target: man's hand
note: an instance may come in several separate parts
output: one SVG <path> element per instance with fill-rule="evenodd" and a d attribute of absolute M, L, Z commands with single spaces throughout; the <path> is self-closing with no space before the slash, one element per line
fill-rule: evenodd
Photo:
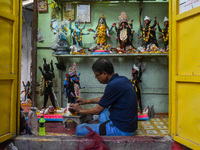
<path fill-rule="evenodd" d="M 79 104 L 75 103 L 77 104 L 71 103 L 73 104 L 70 104 L 69 110 L 72 111 L 79 113 L 82 108 L 81 108 Z"/>
<path fill-rule="evenodd" d="M 81 98 L 78 98 L 76 101 L 76 103 L 80 104 L 78 105 L 82 105 L 86 104 L 87 101 Z"/>

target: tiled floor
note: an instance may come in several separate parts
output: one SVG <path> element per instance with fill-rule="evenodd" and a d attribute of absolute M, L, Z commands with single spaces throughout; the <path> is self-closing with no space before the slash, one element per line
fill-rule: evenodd
<path fill-rule="evenodd" d="M 135 134 L 137 136 L 163 136 L 168 135 L 168 117 L 161 117 L 157 118 L 152 118 L 148 121 L 138 121 L 138 129 Z M 67 128 L 64 128 L 62 122 L 46 122 L 46 134 L 49 135 L 65 135 L 69 136 L 71 135 L 75 135 L 75 131 L 76 125 L 74 122 L 69 122 L 69 125 L 68 123 Z"/>
<path fill-rule="evenodd" d="M 138 129 L 135 134 L 135 135 L 142 136 L 163 136 L 168 135 L 168 117 L 163 117 L 165 118 L 158 117 L 160 118 L 152 118 L 148 121 L 138 121 Z"/>
<path fill-rule="evenodd" d="M 150 118 L 149 121 L 138 121 L 138 128 L 136 132 L 135 133 L 136 136 L 163 136 L 168 135 L 168 114 L 157 114 L 154 118 Z M 63 127 L 63 123 L 60 121 L 51 122 L 47 121 L 46 124 L 46 134 L 49 135 L 67 135 L 65 136 L 75 135 L 76 123 L 72 121 L 68 120 L 67 127 Z M 28 110 L 26 107 L 22 106 L 22 107 L 27 113 L 30 109 Z"/>
<path fill-rule="evenodd" d="M 148 121 L 138 121 L 138 128 L 136 132 L 135 131 L 135 135 L 140 136 L 163 136 L 168 135 L 168 114 L 163 114 L 159 115 L 157 114 L 154 118 L 150 118 L 150 120 Z M 68 128 L 64 128 L 62 122 L 48 122 L 47 120 L 46 125 L 46 134 L 49 135 L 70 135 L 75 135 L 76 123 L 70 121 L 68 126 L 66 127 Z M 29 110 L 24 106 L 21 107 L 28 112 L 30 109 L 28 106 Z"/>

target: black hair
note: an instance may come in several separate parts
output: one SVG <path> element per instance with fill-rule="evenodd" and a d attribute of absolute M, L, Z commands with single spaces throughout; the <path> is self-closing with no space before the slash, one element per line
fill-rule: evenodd
<path fill-rule="evenodd" d="M 104 23 L 106 28 L 108 28 L 107 24 L 105 19 L 103 17 Z M 101 18 L 99 18 L 98 23 L 96 29 L 97 29 L 100 24 L 100 22 L 99 22 Z"/>
<path fill-rule="evenodd" d="M 96 61 L 92 66 L 92 68 L 94 72 L 98 72 L 98 73 L 102 74 L 103 70 L 104 71 L 109 74 L 110 74 L 110 75 L 114 73 L 114 68 L 112 62 L 111 64 L 111 60 L 110 62 L 107 58 L 100 58 L 97 60 Z"/>

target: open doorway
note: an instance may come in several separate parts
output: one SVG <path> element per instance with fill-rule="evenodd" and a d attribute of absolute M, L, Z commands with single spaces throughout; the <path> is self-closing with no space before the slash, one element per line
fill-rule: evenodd
<path fill-rule="evenodd" d="M 153 136 L 161 134 L 162 135 L 167 135 L 168 129 L 168 121 L 166 121 L 167 113 L 163 114 L 157 114 L 157 112 L 163 112 L 161 111 L 167 112 L 168 106 L 158 104 L 157 100 L 161 94 L 162 99 L 160 98 L 162 100 L 166 103 L 166 99 L 168 99 L 167 94 L 168 96 L 168 89 L 157 86 L 160 88 L 149 88 L 150 82 L 149 75 L 156 77 L 153 73 L 159 71 L 159 75 L 164 75 L 166 78 L 168 74 L 167 69 L 168 59 L 164 57 L 164 59 L 156 56 L 156 58 L 152 59 L 147 58 L 146 61 L 150 64 L 147 70 L 144 74 L 144 83 L 149 83 L 143 90 L 143 96 L 144 94 L 143 101 L 145 96 L 153 98 L 146 100 L 146 106 L 148 105 L 152 106 L 153 102 L 156 102 L 157 105 L 153 107 L 157 109 L 156 110 L 154 116 L 159 119 L 154 120 L 150 120 L 140 121 L 139 124 L 138 135 Z M 31 43 L 28 38 L 32 39 L 31 38 L 32 34 L 32 28 L 31 23 L 28 23 L 25 16 L 25 23 L 23 29 L 23 36 L 21 37 L 27 36 L 27 38 L 24 38 L 24 45 L 27 45 L 22 52 L 22 65 L 25 64 L 22 67 L 22 76 L 21 80 L 26 82 L 31 79 L 31 72 L 25 70 L 30 70 L 31 60 Z M 62 80 L 64 79 L 63 75 L 66 73 L 59 71 L 55 69 L 57 72 L 57 80 L 54 82 L 57 90 L 54 91 L 61 95 L 60 99 L 62 106 L 60 107 L 66 107 L 65 103 L 63 99 L 64 99 L 62 88 L 63 84 Z M 49 56 L 48 61 L 53 58 L 54 59 L 56 58 L 51 55 L 52 50 L 48 47 L 41 45 L 44 43 L 40 43 L 38 47 L 38 55 L 41 61 L 43 56 Z M 118 72 L 125 73 L 121 70 L 125 70 L 126 65 L 133 63 L 132 58 L 127 57 L 121 64 L 117 61 L 114 63 L 123 68 Z M 39 22 L 43 29 L 47 28 L 45 19 L 50 12 L 45 13 L 41 13 L 40 22 Z M 51 129 L 55 129 L 54 131 L 56 132 L 56 126 L 60 125 L 63 126 L 61 121 L 55 122 L 48 122 L 47 120 L 47 124 L 52 123 Z M 158 82 L 158 79 L 162 81 L 164 80 L 157 77 L 156 86 L 161 85 L 166 87 L 167 87 L 168 83 L 164 81 L 163 85 L 161 83 L 163 82 Z M 37 106 L 39 109 L 42 108 L 40 104 L 42 104 L 43 100 L 42 98 L 38 96 L 37 99 L 40 103 L 39 102 Z M 27 6 L 25 10 L 30 10 L 31 6 Z M 154 130 L 158 129 L 164 130 L 163 132 L 159 131 L 157 132 Z M 101 4 L 102 9 L 107 4 Z M 49 42 L 51 38 L 47 38 L 46 41 Z M 40 91 L 36 91 L 36 94 L 39 95 L 39 92 Z M 158 95 L 156 100 L 154 94 Z M 126 76 L 131 76 L 128 72 Z M 44 35 L 46 35 L 47 32 L 44 31 Z M 64 63 L 71 63 L 73 63 L 69 61 Z M 92 7 L 100 7 L 96 5 Z M 121 60 L 121 58 L 117 58 L 117 60 Z M 80 68 L 84 69 L 84 66 L 80 67 Z M 71 127 L 75 128 L 75 124 Z M 48 125 L 46 130 L 48 133 Z M 92 63 L 88 61 L 87 64 Z M 84 93 L 83 94 L 87 94 L 87 91 Z M 79 58 L 85 60 L 85 58 Z M 153 130 L 151 131 L 145 131 L 147 130 Z M 161 5 L 166 5 L 166 3 Z M 22 89 L 24 88 L 22 84 Z M 91 94 L 95 93 L 89 92 Z M 156 126 L 158 128 L 153 128 Z M 125 6 L 128 4 L 124 4 Z M 50 22 L 48 19 L 48 23 Z M 45 24 L 45 28 L 43 27 Z M 42 64 L 40 63 L 38 66 Z M 88 74 L 90 73 L 85 72 Z M 87 79 L 84 80 L 87 81 Z M 161 118 L 164 117 L 164 119 Z M 40 17 L 40 12 L 39 15 Z M 77 64 L 80 65 L 82 64 Z"/>

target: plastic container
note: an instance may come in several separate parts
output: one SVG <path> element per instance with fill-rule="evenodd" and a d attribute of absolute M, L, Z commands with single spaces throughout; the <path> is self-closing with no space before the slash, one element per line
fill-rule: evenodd
<path fill-rule="evenodd" d="M 38 135 L 38 129 L 39 125 L 38 122 L 38 118 L 34 107 L 33 106 L 29 112 L 28 117 L 28 125 L 30 129 L 31 133 L 31 134 L 36 135 Z"/>
<path fill-rule="evenodd" d="M 45 132 L 45 122 L 46 122 L 44 118 L 44 116 L 41 116 L 40 120 L 39 121 L 39 135 L 42 136 L 46 135 Z"/>

